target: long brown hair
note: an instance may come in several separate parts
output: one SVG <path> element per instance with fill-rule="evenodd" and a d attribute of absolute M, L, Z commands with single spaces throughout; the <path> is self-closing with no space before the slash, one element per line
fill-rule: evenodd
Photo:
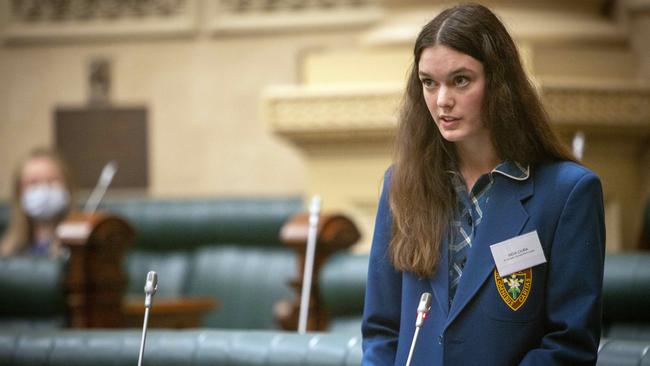
<path fill-rule="evenodd" d="M 68 213 L 74 200 L 73 193 L 73 184 L 69 170 L 61 157 L 56 151 L 46 148 L 39 147 L 31 151 L 16 167 L 13 174 L 13 190 L 11 204 L 10 222 L 8 227 L 0 242 L 0 256 L 5 256 L 18 254 L 24 251 L 33 240 L 33 231 L 34 223 L 26 214 L 22 207 L 21 201 L 22 191 L 22 185 L 21 183 L 23 171 L 26 164 L 33 159 L 44 158 L 51 159 L 61 172 L 63 178 L 65 187 L 70 194 L 69 206 L 55 219 L 57 222 L 62 220 Z M 55 242 L 50 249 L 50 255 L 56 255 L 58 251 L 58 243 Z"/>
<path fill-rule="evenodd" d="M 501 21 L 486 7 L 475 4 L 465 4 L 446 9 L 424 26 L 416 40 L 414 48 L 414 60 L 408 79 L 400 115 L 395 144 L 395 155 L 390 184 L 390 205 L 393 216 L 393 228 L 390 249 L 391 260 L 398 270 L 413 272 L 421 277 L 430 277 L 438 265 L 441 247 L 456 204 L 455 194 L 445 171 L 455 169 L 457 161 L 454 145 L 442 137 L 425 103 L 417 68 L 424 49 L 438 45 L 443 45 L 470 56 L 483 63 L 486 80 L 484 98 L 482 104 L 483 123 L 490 131 L 492 143 L 499 158 L 534 167 L 540 161 L 556 159 L 574 160 L 550 128 L 547 115 L 534 88 L 524 72 L 516 46 Z"/>

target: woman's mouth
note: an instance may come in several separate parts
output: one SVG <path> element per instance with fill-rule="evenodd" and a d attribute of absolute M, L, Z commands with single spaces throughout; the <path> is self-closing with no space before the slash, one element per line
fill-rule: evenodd
<path fill-rule="evenodd" d="M 462 118 L 452 116 L 444 115 L 440 115 L 438 119 L 441 126 L 444 128 L 448 129 L 456 127 L 456 126 L 461 119 Z"/>
<path fill-rule="evenodd" d="M 461 118 L 451 116 L 443 115 L 442 114 L 439 118 L 441 121 L 449 123 L 449 122 L 453 122 L 458 120 Z"/>

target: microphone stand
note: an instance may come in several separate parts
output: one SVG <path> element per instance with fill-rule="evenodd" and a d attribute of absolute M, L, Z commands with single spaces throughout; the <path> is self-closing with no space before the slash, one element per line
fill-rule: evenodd
<path fill-rule="evenodd" d="M 96 186 L 93 190 L 86 203 L 84 208 L 84 212 L 93 213 L 96 211 L 108 188 L 112 181 L 114 176 L 117 171 L 117 163 L 114 161 L 110 161 L 103 168 Z"/>
<path fill-rule="evenodd" d="M 430 309 L 431 300 L 432 296 L 430 293 L 426 292 L 421 295 L 421 298 L 417 310 L 416 327 L 411 345 L 406 363 L 406 366 L 410 366 L 417 339 L 419 334 L 420 329 L 424 322 Z"/>
<path fill-rule="evenodd" d="M 146 336 L 148 325 L 149 312 L 152 306 L 152 298 L 155 293 L 157 289 L 157 274 L 153 271 L 148 271 L 146 283 L 144 288 L 145 294 L 145 309 L 144 318 L 143 329 L 138 360 L 138 366 L 142 365 Z"/>
<path fill-rule="evenodd" d="M 303 272 L 303 279 L 299 317 L 298 332 L 303 335 L 307 329 L 308 313 L 310 302 L 310 294 L 311 288 L 313 267 L 315 254 L 315 250 L 317 239 L 317 234 L 318 224 L 321 207 L 321 200 L 320 196 L 313 196 L 310 206 L 310 210 L 308 236 L 305 261 Z"/>

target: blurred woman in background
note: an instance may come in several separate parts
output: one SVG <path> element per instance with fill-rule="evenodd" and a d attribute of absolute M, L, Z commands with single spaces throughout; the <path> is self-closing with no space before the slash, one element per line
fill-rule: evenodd
<path fill-rule="evenodd" d="M 19 255 L 56 256 L 61 252 L 60 242 L 56 236 L 56 227 L 65 218 L 71 207 L 71 180 L 67 168 L 59 155 L 50 149 L 42 148 L 36 148 L 17 167 L 14 174 L 11 214 L 9 226 L 0 243 L 0 256 Z"/>

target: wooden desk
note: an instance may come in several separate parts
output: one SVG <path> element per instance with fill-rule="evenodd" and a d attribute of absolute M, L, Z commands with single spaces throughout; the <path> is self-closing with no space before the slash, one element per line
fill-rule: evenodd
<path fill-rule="evenodd" d="M 156 328 L 196 328 L 201 326 L 202 317 L 209 311 L 215 309 L 218 305 L 215 300 L 208 298 L 154 298 L 149 316 L 149 327 Z M 144 297 L 135 297 L 133 298 L 126 298 L 122 303 L 122 311 L 126 327 L 142 327 L 144 318 Z"/>

